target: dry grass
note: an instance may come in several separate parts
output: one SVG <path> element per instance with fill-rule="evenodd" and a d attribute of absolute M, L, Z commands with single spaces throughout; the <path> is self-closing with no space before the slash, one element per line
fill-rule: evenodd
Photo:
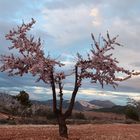
<path fill-rule="evenodd" d="M 129 125 L 125 124 L 113 124 L 95 125 L 89 124 L 87 125 L 70 125 L 68 126 L 69 130 L 69 140 L 139 140 L 140 138 L 140 125 L 138 124 Z M 0 126 L 0 140 L 63 140 L 63 138 L 60 138 L 58 132 L 58 126 L 52 125 L 22 125 L 10 126 L 6 125 L 4 126 Z"/>
<path fill-rule="evenodd" d="M 90 111 L 87 111 L 83 112 L 85 115 L 86 116 L 89 118 L 96 118 L 100 119 L 113 120 L 125 120 L 125 115 L 120 114 L 110 113 L 98 112 Z"/>
<path fill-rule="evenodd" d="M 0 119 L 7 119 L 8 117 L 9 116 L 5 114 L 0 112 Z"/>

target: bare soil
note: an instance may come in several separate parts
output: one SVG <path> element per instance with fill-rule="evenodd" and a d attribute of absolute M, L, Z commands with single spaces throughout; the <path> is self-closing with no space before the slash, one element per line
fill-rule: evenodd
<path fill-rule="evenodd" d="M 91 124 L 88 124 L 84 125 L 68 125 L 69 133 L 69 140 L 140 140 L 140 124 L 116 124 L 107 124 L 97 125 Z M 58 126 L 56 125 L 14 125 L 16 126 L 8 125 L 1 125 L 0 128 L 0 140 L 64 140 L 64 138 L 59 137 L 58 130 Z"/>

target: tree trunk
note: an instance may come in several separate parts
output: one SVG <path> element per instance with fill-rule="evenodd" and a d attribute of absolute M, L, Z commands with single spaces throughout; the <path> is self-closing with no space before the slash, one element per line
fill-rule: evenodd
<path fill-rule="evenodd" d="M 66 124 L 66 120 L 62 115 L 58 117 L 59 133 L 59 135 L 62 137 L 68 138 L 67 128 Z"/>

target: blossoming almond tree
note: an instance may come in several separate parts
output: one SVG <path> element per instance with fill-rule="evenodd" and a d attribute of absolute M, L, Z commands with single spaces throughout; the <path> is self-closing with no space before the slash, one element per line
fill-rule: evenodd
<path fill-rule="evenodd" d="M 108 31 L 106 39 L 102 37 L 99 40 L 103 42 L 101 47 L 100 42 L 96 42 L 95 38 L 94 38 L 93 34 L 91 35 L 94 43 L 90 51 L 87 55 L 87 59 L 78 53 L 77 56 L 77 60 L 74 66 L 73 74 L 75 75 L 75 80 L 74 87 L 72 92 L 70 101 L 69 106 L 67 110 L 63 111 L 63 80 L 68 77 L 64 71 L 60 72 L 57 72 L 56 67 L 62 67 L 65 65 L 60 62 L 54 59 L 49 56 L 45 57 L 44 53 L 41 48 L 42 48 L 40 37 L 37 41 L 31 36 L 27 36 L 27 31 L 29 31 L 35 22 L 34 18 L 30 23 L 26 24 L 24 23 L 16 29 L 10 30 L 10 32 L 6 35 L 6 39 L 11 41 L 12 45 L 9 50 L 13 49 L 17 49 L 19 53 L 19 57 L 13 54 L 7 56 L 2 54 L 0 59 L 2 63 L 0 70 L 1 72 L 6 71 L 9 73 L 9 76 L 19 75 L 21 76 L 26 73 L 30 73 L 34 76 L 38 77 L 37 81 L 42 80 L 44 83 L 49 84 L 52 90 L 53 104 L 53 111 L 58 121 L 59 127 L 59 132 L 60 136 L 64 137 L 68 137 L 66 122 L 66 119 L 71 116 L 74 105 L 75 99 L 78 91 L 82 84 L 82 79 L 90 79 L 91 83 L 96 84 L 94 83 L 99 83 L 102 87 L 106 84 L 109 84 L 116 88 L 117 84 L 116 81 L 121 81 L 126 80 L 130 78 L 134 75 L 139 75 L 140 73 L 134 71 L 130 71 L 118 66 L 118 61 L 111 56 L 114 55 L 109 53 L 110 50 L 114 50 L 114 46 L 120 46 L 120 44 L 116 42 L 117 36 L 113 38 L 110 38 Z M 60 87 L 59 88 L 59 107 L 58 105 L 56 95 L 57 95 L 56 90 L 56 86 Z M 124 78 L 120 78 L 116 76 L 116 73 L 124 74 Z"/>

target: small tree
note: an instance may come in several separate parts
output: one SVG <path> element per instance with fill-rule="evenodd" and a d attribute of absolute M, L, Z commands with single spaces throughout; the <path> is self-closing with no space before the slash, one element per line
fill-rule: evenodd
<path fill-rule="evenodd" d="M 74 66 L 73 74 L 75 75 L 75 81 L 68 109 L 64 112 L 62 111 L 63 97 L 63 80 L 67 78 L 70 75 L 66 75 L 64 71 L 58 72 L 57 71 L 56 67 L 61 67 L 65 65 L 56 60 L 52 58 L 48 55 L 47 57 L 44 56 L 44 52 L 41 50 L 42 46 L 40 38 L 36 41 L 33 36 L 27 37 L 27 33 L 35 22 L 34 18 L 29 24 L 28 24 L 23 23 L 17 30 L 13 29 L 6 35 L 6 39 L 12 41 L 12 46 L 8 49 L 18 49 L 20 56 L 16 56 L 12 54 L 8 56 L 4 55 L 1 56 L 1 61 L 3 64 L 0 69 L 2 72 L 6 70 L 9 74 L 9 76 L 19 75 L 21 76 L 25 73 L 29 72 L 34 76 L 38 76 L 37 82 L 38 81 L 42 80 L 44 83 L 49 84 L 52 90 L 53 102 L 53 111 L 58 121 L 59 126 L 59 130 L 60 136 L 64 137 L 68 137 L 67 131 L 66 120 L 69 116 L 71 116 L 74 105 L 75 99 L 78 91 L 81 86 L 83 79 L 90 79 L 91 83 L 95 83 L 99 82 L 102 87 L 106 84 L 110 84 L 115 88 L 118 84 L 115 82 L 129 79 L 132 75 L 136 75 L 140 74 L 139 72 L 130 71 L 118 66 L 118 61 L 114 58 L 112 58 L 112 54 L 109 53 L 110 50 L 114 50 L 114 45 L 120 46 L 120 44 L 116 42 L 117 36 L 111 39 L 107 31 L 107 38 L 100 37 L 100 41 L 97 43 L 93 35 L 91 34 L 94 44 L 91 49 L 87 56 L 87 58 L 83 58 L 78 52 L 77 56 L 77 60 Z M 57 84 L 59 88 L 59 108 L 57 105 L 56 94 L 57 96 L 56 89 Z M 121 78 L 117 77 L 116 73 L 123 73 L 125 77 Z"/>
<path fill-rule="evenodd" d="M 128 118 L 131 119 L 138 121 L 139 121 L 139 116 L 137 111 L 135 107 L 133 106 L 127 106 L 125 113 L 126 119 Z"/>
<path fill-rule="evenodd" d="M 30 100 L 29 101 L 29 97 L 28 93 L 27 93 L 24 91 L 20 91 L 20 93 L 18 95 L 14 96 L 15 99 L 20 102 L 21 106 L 20 108 L 21 110 L 21 116 L 28 114 L 29 114 L 28 111 L 28 110 L 31 106 L 32 104 Z M 30 111 L 31 111 L 31 110 L 30 109 Z"/>
<path fill-rule="evenodd" d="M 125 112 L 126 118 L 128 118 L 138 121 L 140 120 L 140 101 L 137 101 L 133 99 L 129 98 L 127 103 L 127 107 Z"/>
<path fill-rule="evenodd" d="M 26 107 L 30 107 L 31 105 L 31 101 L 29 99 L 29 94 L 24 91 L 20 91 L 20 93 L 14 97 L 20 102 L 20 104 Z"/>

